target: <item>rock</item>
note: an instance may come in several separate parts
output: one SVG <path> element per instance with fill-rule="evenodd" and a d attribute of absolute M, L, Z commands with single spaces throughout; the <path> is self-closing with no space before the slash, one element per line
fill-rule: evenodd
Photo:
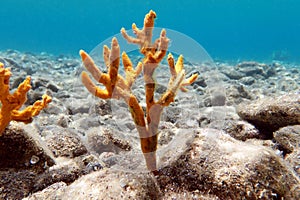
<path fill-rule="evenodd" d="M 267 64 L 250 61 L 248 62 L 244 62 L 237 64 L 236 69 L 242 73 L 245 75 L 243 76 L 250 76 L 255 77 L 259 76 L 259 75 L 263 77 L 266 76 L 265 68 L 266 69 L 270 68 L 266 65 Z"/>
<path fill-rule="evenodd" d="M 60 89 L 57 85 L 51 82 L 47 84 L 46 87 L 47 88 L 54 92 L 58 92 Z"/>
<path fill-rule="evenodd" d="M 110 100 L 108 100 L 98 99 L 100 100 L 96 102 L 95 105 L 92 106 L 90 110 L 90 114 L 93 113 L 99 114 L 101 116 L 107 115 L 112 113 L 111 105 Z"/>
<path fill-rule="evenodd" d="M 298 177 L 300 177 L 300 148 L 297 149 L 292 152 L 293 153 L 288 154 L 285 156 L 285 160 L 289 163 L 296 173 L 297 173 Z"/>
<path fill-rule="evenodd" d="M 6 62 L 4 58 L 2 57 L 0 57 L 0 62 L 4 64 L 4 66 L 6 66 Z"/>
<path fill-rule="evenodd" d="M 46 170 L 51 166 L 55 164 L 55 163 L 49 150 L 38 141 L 37 136 L 34 136 L 34 133 L 30 134 L 24 131 L 21 127 L 16 124 L 18 123 L 11 122 L 9 126 L 5 130 L 0 138 L 0 170 L 7 170 L 9 169 L 14 171 L 25 170 L 29 170 L 36 173 L 40 173 Z"/>
<path fill-rule="evenodd" d="M 222 70 L 222 74 L 223 72 L 227 77 L 231 79 L 238 80 L 244 77 L 245 75 L 232 67 L 228 68 L 225 69 L 227 70 Z"/>
<path fill-rule="evenodd" d="M 164 195 L 162 199 L 165 200 L 179 200 L 183 199 L 200 200 L 221 200 L 215 195 L 203 194 L 205 193 L 198 191 L 200 190 L 196 190 L 191 192 L 189 191 L 180 192 L 176 191 L 167 191 Z"/>
<path fill-rule="evenodd" d="M 158 143 L 159 145 L 163 145 L 167 144 L 174 138 L 175 134 L 175 133 L 177 129 L 174 125 L 173 123 L 169 122 L 161 121 L 163 122 L 160 122 L 158 134 Z"/>
<path fill-rule="evenodd" d="M 46 172 L 52 166 L 56 163 L 52 157 L 51 152 L 47 149 L 45 145 L 42 145 L 34 134 L 35 133 L 30 133 L 30 134 L 23 129 L 15 122 L 10 122 L 10 124 L 5 130 L 0 138 L 0 199 L 21 199 L 25 197 L 32 192 L 33 186 L 35 184 L 35 180 L 38 175 Z"/>
<path fill-rule="evenodd" d="M 297 91 L 295 90 L 299 89 L 300 85 L 299 84 L 299 80 L 296 78 L 292 78 L 288 76 L 283 76 L 285 77 L 282 77 L 278 80 L 276 82 L 276 89 L 279 90 L 287 92 Z"/>
<path fill-rule="evenodd" d="M 244 74 L 244 76 L 251 76 L 264 75 L 264 71 L 262 67 L 261 67 L 259 63 L 253 62 L 244 62 L 239 64 L 238 63 L 237 67 L 240 72 Z"/>
<path fill-rule="evenodd" d="M 99 159 L 101 158 L 93 154 L 89 154 L 82 158 L 82 161 L 85 166 L 86 166 L 85 171 L 87 173 L 89 173 L 93 171 L 97 171 L 102 169 L 108 166 L 101 160 Z"/>
<path fill-rule="evenodd" d="M 57 164 L 53 166 L 47 171 L 35 177 L 34 181 L 31 187 L 31 192 L 36 192 L 41 190 L 48 186 L 53 184 L 57 182 L 62 182 L 62 181 L 67 184 L 69 184 L 73 182 L 77 179 L 84 174 L 87 169 L 82 160 L 82 158 L 69 159 L 65 157 L 61 157 L 57 159 L 56 158 Z"/>
<path fill-rule="evenodd" d="M 71 120 L 69 116 L 64 114 L 60 114 L 56 116 L 57 120 L 56 122 L 50 124 L 56 124 L 62 127 L 67 128 L 69 124 L 69 123 Z"/>
<path fill-rule="evenodd" d="M 43 94 L 45 94 L 45 90 L 44 89 L 40 90 L 36 89 L 38 90 L 29 90 L 27 94 L 27 99 L 26 104 L 31 105 L 35 103 L 37 101 L 42 99 Z M 49 95 L 48 93 L 48 95 L 52 97 L 52 95 Z"/>
<path fill-rule="evenodd" d="M 199 86 L 204 88 L 208 86 L 207 85 L 204 78 L 205 77 L 199 76 L 198 77 L 194 83 L 191 85 L 195 86 L 193 85 Z"/>
<path fill-rule="evenodd" d="M 204 105 L 207 107 L 214 106 L 224 106 L 226 102 L 226 94 L 219 90 L 220 89 L 214 89 L 216 90 L 211 90 L 209 91 L 207 96 L 204 101 Z"/>
<path fill-rule="evenodd" d="M 223 130 L 227 133 L 234 138 L 238 140 L 246 141 L 248 139 L 256 138 L 260 138 L 261 136 L 258 130 L 251 124 L 244 121 L 232 120 L 228 120 L 224 123 L 224 127 L 221 129 Z"/>
<path fill-rule="evenodd" d="M 104 124 L 100 121 L 101 119 L 101 118 L 95 115 L 77 114 L 72 116 L 75 118 L 76 117 L 77 119 L 73 119 L 75 120 L 70 123 L 70 125 L 71 127 L 79 130 L 83 132 L 85 132 L 89 129 L 94 127 L 98 127 Z M 78 118 L 78 116 L 82 116 Z"/>
<path fill-rule="evenodd" d="M 220 129 L 224 129 L 227 120 L 238 120 L 240 119 L 238 115 L 237 116 L 235 107 L 231 106 L 217 106 L 215 107 L 211 107 L 203 108 L 199 109 L 198 118 L 198 123 L 200 127 L 207 127 Z"/>
<path fill-rule="evenodd" d="M 212 94 L 211 99 L 211 105 L 214 106 L 224 106 L 226 102 L 226 98 L 225 93 L 220 92 L 216 92 Z"/>
<path fill-rule="evenodd" d="M 50 193 L 48 191 L 54 192 L 54 194 L 59 194 L 60 190 L 84 174 L 87 170 L 88 166 L 85 166 L 81 159 L 74 160 L 62 159 L 57 159 L 58 164 L 51 167 L 46 171 L 40 174 L 38 174 L 30 170 L 22 170 L 17 172 L 9 170 L 5 171 L 0 171 L 0 199 L 21 199 L 35 192 L 34 198 L 47 199 L 51 198 L 51 196 L 42 196 Z M 36 192 L 46 188 L 46 189 L 41 192 Z"/>
<path fill-rule="evenodd" d="M 111 152 L 118 153 L 121 151 L 130 151 L 132 147 L 131 146 L 128 141 L 120 137 L 118 137 L 119 135 L 114 133 L 111 130 L 103 128 L 91 128 L 87 131 L 86 136 L 86 138 L 87 146 L 93 151 L 99 154 L 103 153 L 104 152 Z"/>
<path fill-rule="evenodd" d="M 281 128 L 278 131 L 274 132 L 274 137 L 275 141 L 279 144 L 281 149 L 283 149 L 286 153 L 290 153 L 297 149 L 300 149 L 299 142 L 300 144 L 300 125 L 295 125 L 293 126 L 289 126 Z"/>
<path fill-rule="evenodd" d="M 269 67 L 266 71 L 266 73 L 267 77 L 276 76 L 277 74 L 276 67 L 272 65 L 270 66 Z"/>
<path fill-rule="evenodd" d="M 15 78 L 11 86 L 12 89 L 17 88 L 18 88 L 19 85 L 25 80 L 26 74 L 25 73 L 21 73 L 17 78 Z"/>
<path fill-rule="evenodd" d="M 67 186 L 68 185 L 64 182 L 58 182 L 51 185 L 43 190 L 30 195 L 29 197 L 23 198 L 23 200 L 29 200 L 46 199 L 50 200 L 52 199 L 56 199 L 56 196 L 61 196 L 61 195 L 64 191 Z"/>
<path fill-rule="evenodd" d="M 274 132 L 274 137 L 275 141 L 279 144 L 279 148 L 283 150 L 285 156 L 284 158 L 293 168 L 300 178 L 300 129 L 300 125 L 295 125 L 293 126 L 289 126 L 281 128 L 278 131 Z"/>
<path fill-rule="evenodd" d="M 244 77 L 240 79 L 240 82 L 245 85 L 251 85 L 255 83 L 255 79 L 252 77 Z"/>
<path fill-rule="evenodd" d="M 69 98 L 71 97 L 70 93 L 68 91 L 60 90 L 56 93 L 58 94 L 55 94 L 56 97 L 60 99 Z"/>
<path fill-rule="evenodd" d="M 257 146 L 262 146 L 267 147 L 274 150 L 276 154 L 277 155 L 281 157 L 282 157 L 282 151 L 278 150 L 278 145 L 275 144 L 273 140 L 265 140 L 253 138 L 249 139 L 248 139 L 244 142 Z"/>
<path fill-rule="evenodd" d="M 46 87 L 46 86 L 49 82 L 50 81 L 44 78 L 39 78 L 41 77 L 37 78 L 36 79 L 31 82 L 33 82 L 32 85 L 32 89 L 35 90 L 37 88 L 42 87 Z"/>
<path fill-rule="evenodd" d="M 91 103 L 87 101 L 85 102 L 83 102 L 83 99 L 69 98 L 67 102 L 65 102 L 65 105 L 68 109 L 72 115 L 74 115 L 78 113 L 89 113 L 90 107 L 91 107 Z"/>
<path fill-rule="evenodd" d="M 290 125 L 300 124 L 300 95 L 296 93 L 292 94 L 288 94 L 275 98 L 266 98 L 258 100 L 246 105 L 240 105 L 238 108 L 238 113 L 241 118 L 248 121 L 261 131 L 259 132 L 265 133 L 267 137 L 273 137 L 273 132 L 277 130 L 282 127 Z"/>
<path fill-rule="evenodd" d="M 234 85 L 230 85 L 228 89 L 226 90 L 227 104 L 228 105 L 233 105 L 240 104 L 240 103 L 245 101 L 246 100 L 251 100 L 252 98 L 252 97 L 249 92 L 247 88 L 242 85 L 238 84 Z"/>
<path fill-rule="evenodd" d="M 29 170 L 24 170 L 16 172 L 17 171 L 11 171 L 7 170 L 3 171 L 1 169 L 0 174 L 0 199 L 11 199 L 18 200 L 23 198 L 29 195 L 32 190 L 33 185 L 36 177 L 37 175 L 33 172 Z"/>
<path fill-rule="evenodd" d="M 164 110 L 164 111 L 166 114 L 162 116 L 162 120 L 164 120 L 164 121 L 173 123 L 173 124 L 177 122 L 181 116 L 180 115 L 180 114 L 182 110 L 181 108 L 174 106 L 170 105 L 169 107 Z"/>
<path fill-rule="evenodd" d="M 270 149 L 262 146 L 258 146 L 235 140 L 227 134 L 217 130 L 211 129 L 200 129 L 198 134 L 188 150 L 178 159 L 171 163 L 167 166 L 159 170 L 158 182 L 160 189 L 166 193 L 169 191 L 176 191 L 176 193 L 199 191 L 209 194 L 215 195 L 220 199 L 300 199 L 300 180 L 286 163 Z"/>
<path fill-rule="evenodd" d="M 18 69 L 22 68 L 19 64 L 12 59 L 8 58 L 4 58 L 5 62 L 4 61 L 5 67 L 14 68 L 20 68 Z"/>
<path fill-rule="evenodd" d="M 87 150 L 80 138 L 78 133 L 74 130 L 57 126 L 53 126 L 51 127 L 45 128 L 41 134 L 43 136 L 46 143 L 49 149 L 51 150 L 55 157 L 66 157 L 73 158 L 87 153 Z"/>
<path fill-rule="evenodd" d="M 29 200 L 34 200 L 38 198 L 43 199 L 53 200 L 58 199 L 117 199 L 115 200 L 124 199 L 159 199 L 161 195 L 158 188 L 155 184 L 155 180 L 151 175 L 147 174 L 139 174 L 127 172 L 118 171 L 114 171 L 107 169 L 91 173 L 80 178 L 73 183 L 68 186 L 62 183 L 58 183 L 47 188 L 42 191 L 32 195 L 25 199 Z"/>
<path fill-rule="evenodd" d="M 69 110 L 64 106 L 64 102 L 61 101 L 55 98 L 52 98 L 52 102 L 48 105 L 46 109 L 43 110 L 48 114 L 58 115 L 63 114 L 69 114 Z"/>

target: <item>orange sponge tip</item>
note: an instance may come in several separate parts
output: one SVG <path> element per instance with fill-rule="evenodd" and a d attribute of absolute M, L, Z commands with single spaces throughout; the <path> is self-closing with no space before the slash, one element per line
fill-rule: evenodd
<path fill-rule="evenodd" d="M 79 53 L 82 59 L 83 60 L 84 60 L 88 57 L 87 53 L 83 50 L 80 50 Z"/>

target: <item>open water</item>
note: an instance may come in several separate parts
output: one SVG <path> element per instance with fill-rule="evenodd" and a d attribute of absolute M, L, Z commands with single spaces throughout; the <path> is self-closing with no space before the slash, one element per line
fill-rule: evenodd
<path fill-rule="evenodd" d="M 129 30 L 133 21 L 141 28 L 144 16 L 151 8 L 157 13 L 156 26 L 171 29 L 185 34 L 194 39 L 203 46 L 212 58 L 224 60 L 248 60 L 269 61 L 273 59 L 291 62 L 300 62 L 300 17 L 299 13 L 300 7 L 300 0 L 294 0 L 183 0 L 84 0 L 44 0 L 40 1 L 34 0 L 0 0 L 0 50 L 11 49 L 35 53 L 46 52 L 53 54 L 78 55 L 79 49 L 91 50 L 98 44 L 113 35 L 119 33 L 122 26 Z"/>

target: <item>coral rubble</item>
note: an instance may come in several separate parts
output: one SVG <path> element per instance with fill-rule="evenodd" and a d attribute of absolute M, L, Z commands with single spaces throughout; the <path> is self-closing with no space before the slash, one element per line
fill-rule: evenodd
<path fill-rule="evenodd" d="M 108 73 L 103 73 L 96 65 L 91 57 L 81 49 L 80 53 L 84 66 L 88 70 L 95 80 L 104 85 L 106 89 L 102 89 L 94 84 L 87 72 L 82 72 L 82 81 L 89 92 L 102 99 L 123 99 L 127 104 L 139 134 L 141 144 L 141 148 L 145 158 L 147 167 L 151 171 L 156 172 L 156 153 L 158 136 L 157 132 L 161 114 L 164 108 L 173 102 L 178 90 L 187 91 L 185 87 L 191 84 L 197 79 L 198 75 L 195 74 L 188 78 L 185 77 L 185 72 L 183 62 L 183 57 L 181 54 L 175 64 L 172 54 L 167 55 L 167 59 L 171 75 L 169 82 L 168 88 L 164 94 L 156 101 L 154 98 L 156 83 L 154 79 L 154 73 L 167 52 L 169 40 L 166 35 L 166 30 L 162 30 L 159 38 L 152 43 L 152 33 L 154 26 L 154 21 L 156 17 L 156 13 L 152 10 L 145 16 L 144 23 L 144 27 L 140 31 L 135 24 L 131 26 L 136 37 L 129 36 L 123 27 L 121 30 L 121 34 L 129 43 L 133 43 L 139 45 L 141 53 L 144 55 L 144 59 L 138 63 L 135 69 L 128 55 L 124 51 L 122 54 L 122 61 L 125 71 L 125 78 L 118 73 L 120 62 L 120 47 L 116 38 L 112 39 L 111 48 L 103 46 L 103 58 L 108 69 Z M 145 84 L 146 106 L 146 111 L 144 111 L 137 98 L 133 93 L 131 89 L 133 83 L 142 71 Z"/>
<path fill-rule="evenodd" d="M 30 83 L 31 79 L 29 76 L 21 83 L 13 94 L 10 94 L 9 80 L 12 74 L 9 68 L 4 68 L 4 64 L 0 62 L 0 99 L 1 103 L 0 118 L 0 136 L 2 135 L 4 130 L 12 120 L 26 123 L 30 123 L 32 121 L 32 117 L 37 116 L 43 108 L 45 108 L 51 101 L 51 97 L 46 94 L 42 96 L 42 100 L 38 100 L 32 105 L 27 107 L 22 110 L 19 110 L 27 100 L 27 92 L 31 89 Z"/>

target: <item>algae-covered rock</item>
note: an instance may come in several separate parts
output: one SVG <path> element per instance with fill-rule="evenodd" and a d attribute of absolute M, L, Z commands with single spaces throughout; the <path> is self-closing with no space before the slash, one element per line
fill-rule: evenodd
<path fill-rule="evenodd" d="M 47 167 L 54 165 L 55 163 L 51 156 L 51 152 L 46 150 L 45 145 L 41 145 L 38 139 L 32 133 L 31 135 L 21 128 L 17 123 L 11 122 L 9 126 L 5 130 L 3 134 L 0 138 L 0 171 L 3 170 L 10 169 L 15 171 L 22 170 L 30 170 L 34 172 L 39 173 L 43 172 L 49 168 Z"/>
<path fill-rule="evenodd" d="M 283 150 L 286 155 L 285 156 L 285 160 L 291 165 L 298 175 L 299 177 L 300 175 L 300 129 L 300 125 L 296 125 L 292 126 L 288 126 L 280 129 L 274 133 L 274 138 L 277 143 L 278 143 L 279 147 Z"/>
<path fill-rule="evenodd" d="M 258 100 L 249 104 L 245 105 L 241 105 L 238 109 L 238 113 L 240 117 L 256 126 L 259 130 L 266 133 L 271 137 L 273 132 L 280 128 L 285 126 L 292 125 L 300 124 L 300 97 L 299 93 L 291 93 L 293 94 L 288 94 L 275 98 L 271 98 L 271 97 Z"/>
<path fill-rule="evenodd" d="M 53 126 L 46 129 L 41 133 L 44 137 L 47 145 L 50 150 L 51 150 L 55 157 L 59 157 L 61 156 L 73 158 L 87 153 L 87 150 L 80 138 L 78 133 L 75 130 L 64 128 L 57 126 Z"/>
<path fill-rule="evenodd" d="M 295 150 L 291 153 L 286 155 L 285 158 L 285 159 L 291 166 L 298 175 L 300 178 L 300 148 L 299 148 Z"/>
<path fill-rule="evenodd" d="M 23 198 L 23 200 L 27 200 L 48 199 L 57 199 L 56 197 L 61 195 L 64 191 L 67 186 L 68 185 L 64 182 L 58 182 L 53 184 L 41 191 L 35 193 L 29 196 L 30 197 Z"/>
<path fill-rule="evenodd" d="M 260 138 L 261 137 L 259 132 L 253 125 L 248 123 L 248 122 L 236 120 L 229 120 L 225 122 L 224 127 L 222 130 L 226 131 L 229 135 L 236 139 L 240 140 L 245 141 L 248 139 L 256 138 Z"/>
<path fill-rule="evenodd" d="M 160 170 L 160 175 L 158 178 L 158 182 L 162 191 L 174 191 L 178 192 L 187 191 L 200 191 L 215 195 L 221 199 L 278 199 L 282 198 L 289 199 L 299 199 L 300 195 L 300 180 L 287 164 L 269 148 L 258 146 L 235 140 L 223 132 L 212 129 L 201 129 L 192 144 L 190 150 L 183 154 L 178 160 L 166 167 Z"/>
<path fill-rule="evenodd" d="M 275 132 L 274 133 L 274 138 L 276 142 L 280 145 L 280 147 L 288 153 L 290 153 L 299 148 L 300 150 L 299 142 L 300 144 L 300 125 L 296 125 L 294 126 L 290 126 L 284 127 Z"/>
<path fill-rule="evenodd" d="M 77 179 L 84 174 L 87 169 L 83 162 L 81 158 L 69 159 L 64 157 L 60 157 L 62 158 L 56 159 L 57 163 L 57 164 L 53 166 L 47 171 L 35 177 L 34 183 L 32 186 L 32 192 L 35 192 L 44 189 L 44 188 L 57 182 L 65 182 L 63 183 L 69 184 L 73 182 Z"/>
<path fill-rule="evenodd" d="M 215 195 L 208 194 L 204 194 L 198 190 L 191 192 L 187 191 L 181 192 L 175 192 L 169 191 L 163 195 L 162 200 L 183 200 L 185 199 L 190 200 L 188 199 L 195 200 L 220 200 L 220 198 L 219 198 Z"/>
<path fill-rule="evenodd" d="M 45 146 L 40 143 L 38 139 L 34 137 L 34 134 L 30 134 L 20 127 L 17 123 L 11 122 L 9 126 L 5 130 L 0 138 L 0 199 L 21 199 L 26 196 L 32 191 L 35 180 L 38 175 L 43 173 L 47 171 L 49 167 L 54 165 L 55 163 L 51 155 L 51 152 L 46 150 Z"/>
<path fill-rule="evenodd" d="M 6 200 L 16 200 L 21 199 L 29 195 L 32 190 L 32 187 L 34 183 L 35 177 L 36 179 L 36 174 L 29 170 L 23 170 L 18 172 L 14 171 L 0 171 L 0 199 Z"/>
<path fill-rule="evenodd" d="M 160 195 L 161 195 L 158 188 L 155 184 L 155 180 L 153 176 L 149 174 L 139 174 L 119 171 L 115 171 L 107 169 L 100 171 L 94 172 L 80 178 L 68 186 L 62 183 L 50 186 L 42 191 L 34 194 L 28 197 L 27 200 L 34 200 L 38 198 L 44 199 L 47 197 L 48 200 L 65 199 L 117 199 L 115 200 L 124 199 L 159 199 Z"/>
<path fill-rule="evenodd" d="M 132 147 L 128 141 L 123 138 L 122 139 L 122 135 L 109 129 L 105 128 L 91 128 L 87 131 L 86 136 L 86 143 L 90 150 L 100 154 L 104 152 L 112 152 L 117 153 L 121 151 L 129 151 L 133 148 Z"/>

